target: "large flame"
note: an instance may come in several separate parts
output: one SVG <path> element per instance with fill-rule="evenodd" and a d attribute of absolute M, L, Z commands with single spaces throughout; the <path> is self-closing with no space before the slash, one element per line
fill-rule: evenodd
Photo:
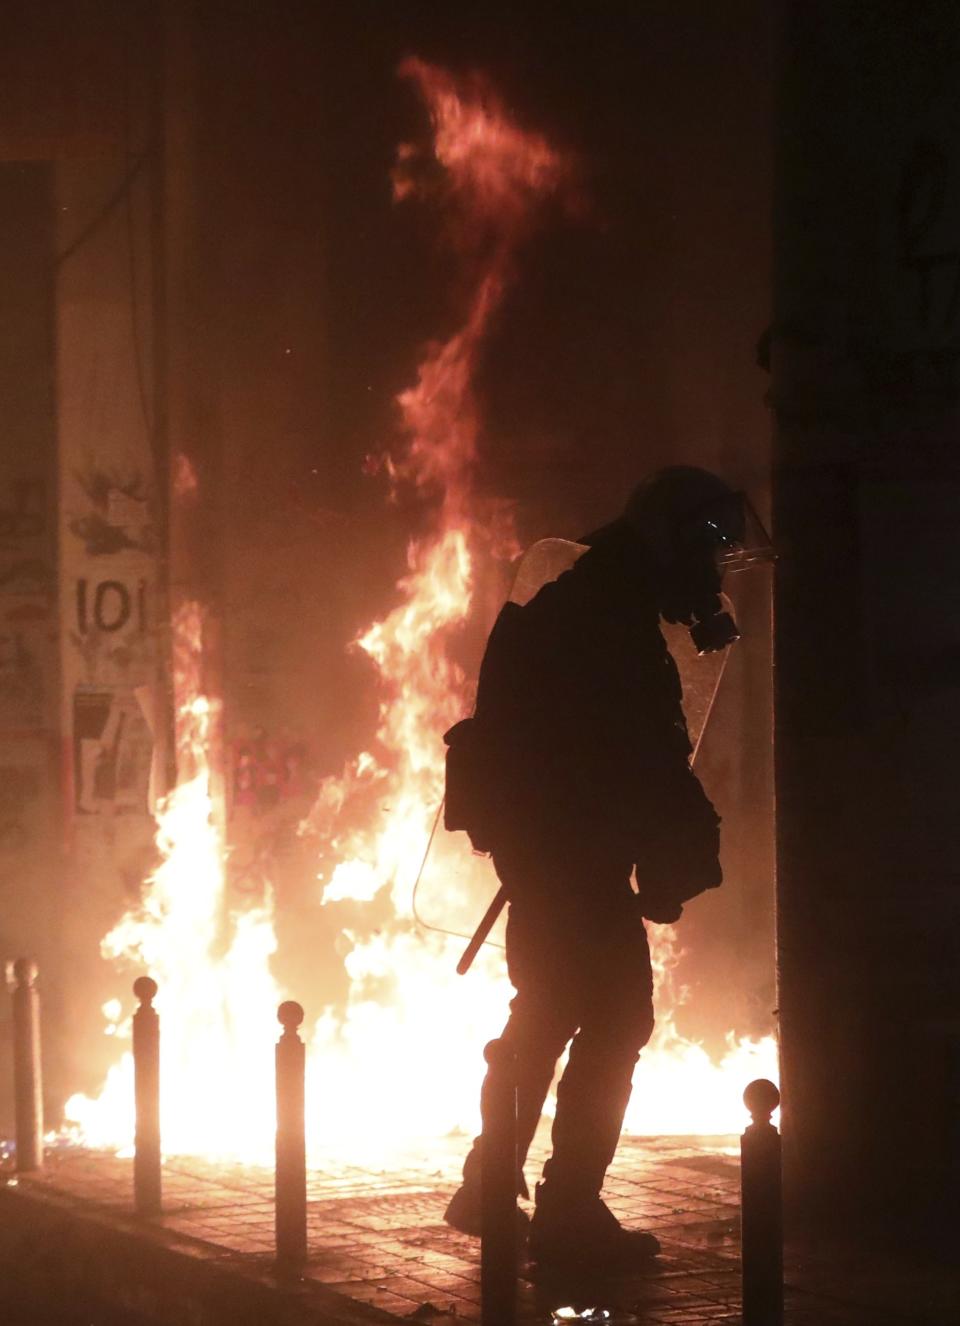
<path fill-rule="evenodd" d="M 465 980 L 454 973 L 463 942 L 423 930 L 414 917 L 413 891 L 443 790 L 443 731 L 468 710 L 468 682 L 447 648 L 471 612 L 475 561 L 517 551 L 509 523 L 480 510 L 472 492 L 480 416 L 472 387 L 477 357 L 512 276 L 519 248 L 541 222 L 549 200 L 570 195 L 571 163 L 539 136 L 519 128 L 478 80 L 462 81 L 414 59 L 400 70 L 418 88 L 433 121 L 432 162 L 411 146 L 401 147 L 393 183 L 397 200 L 415 196 L 441 172 L 441 195 L 469 284 L 462 323 L 452 336 L 428 349 L 415 384 L 399 395 L 403 445 L 383 461 L 393 491 L 412 484 L 433 514 L 428 531 L 410 542 L 396 607 L 355 641 L 375 667 L 381 700 L 376 738 L 337 777 L 324 780 L 302 831 L 316 837 L 326 863 L 321 901 L 328 906 L 347 899 L 378 918 L 340 936 L 350 990 L 345 1005 L 321 1011 L 309 1046 L 308 1080 L 311 1156 L 385 1164 L 454 1131 L 476 1130 L 483 1045 L 503 1024 L 510 994 L 500 951 L 487 947 Z M 166 1151 L 255 1160 L 268 1158 L 272 1142 L 273 1106 L 269 1061 L 279 992 L 269 971 L 274 942 L 270 900 L 237 913 L 226 906 L 224 854 L 206 755 L 213 704 L 199 690 L 202 619 L 197 605 L 185 605 L 174 623 L 180 783 L 161 809 L 157 838 L 164 861 L 147 883 L 143 903 L 105 938 L 104 953 L 148 969 L 159 983 L 163 1034 L 163 1130 Z M 638 1132 L 729 1132 L 743 1125 L 740 1091 L 751 1076 L 776 1073 L 773 1041 L 734 1040 L 720 1065 L 677 1032 L 674 1020 L 677 940 L 671 927 L 651 927 L 658 1002 L 658 1031 L 642 1061 L 627 1127 Z M 74 1097 L 67 1110 L 85 1140 L 96 1145 L 127 1145 L 132 1134 L 132 1070 L 128 1055 L 111 1073 L 98 1101 Z M 109 1031 L 124 1031 L 112 1007 Z"/>
<path fill-rule="evenodd" d="M 212 793 L 208 751 L 218 708 L 200 689 L 204 621 L 198 603 L 185 602 L 173 619 L 174 685 L 180 783 L 159 808 L 157 844 L 163 861 L 146 882 L 142 904 L 123 918 L 101 943 L 104 956 L 150 972 L 159 985 L 158 1009 L 162 1017 L 161 1114 L 166 1152 L 268 1160 L 274 1116 L 273 1087 L 268 1074 L 254 1067 L 259 1049 L 275 1038 L 278 993 L 268 963 L 276 946 L 270 902 L 235 913 L 227 909 L 224 845 Z M 110 1073 L 96 1102 L 77 1095 L 67 1102 L 66 1115 L 88 1145 L 129 1148 L 133 1134 L 133 1063 L 128 1052 Z M 113 1001 L 104 1009 L 110 1034 L 129 1034 L 129 1022 L 120 1022 L 120 1007 Z"/>

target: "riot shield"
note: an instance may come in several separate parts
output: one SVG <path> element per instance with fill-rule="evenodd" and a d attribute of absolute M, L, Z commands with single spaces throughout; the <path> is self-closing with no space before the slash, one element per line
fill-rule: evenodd
<path fill-rule="evenodd" d="M 466 832 L 448 832 L 442 826 L 442 806 L 437 810 L 432 833 L 414 891 L 414 912 L 417 920 L 427 928 L 468 940 L 484 912 L 498 893 L 499 883 L 490 857 L 473 852 Z M 680 674 L 683 692 L 683 706 L 694 759 L 700 751 L 714 705 L 729 650 L 699 656 L 686 628 L 661 621 L 661 628 Z M 558 538 L 546 538 L 531 546 L 521 561 L 508 599 L 523 606 L 545 585 L 569 570 L 588 549 L 587 545 Z M 505 921 L 502 913 L 484 941 L 502 946 Z"/>
<path fill-rule="evenodd" d="M 588 545 L 557 538 L 546 538 L 532 545 L 523 557 L 517 570 L 509 599 L 522 606 L 529 602 L 544 585 L 554 580 L 571 568 L 588 549 Z"/>

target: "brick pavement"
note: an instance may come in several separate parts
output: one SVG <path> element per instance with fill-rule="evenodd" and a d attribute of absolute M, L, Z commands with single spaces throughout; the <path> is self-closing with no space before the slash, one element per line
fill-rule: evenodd
<path fill-rule="evenodd" d="M 619 1321 L 661 1326 L 740 1321 L 738 1200 L 739 1177 L 735 1138 L 698 1142 L 687 1139 L 623 1139 L 604 1194 L 622 1221 L 653 1230 L 664 1245 L 662 1254 L 641 1274 L 601 1280 L 588 1275 L 546 1278 L 525 1269 L 520 1284 L 521 1322 L 549 1322 L 558 1307 L 604 1307 Z M 455 1185 L 463 1139 L 442 1147 L 428 1162 L 384 1172 L 339 1165 L 311 1172 L 308 1185 L 309 1280 L 358 1304 L 367 1304 L 393 1317 L 445 1326 L 479 1320 L 479 1244 L 442 1223 L 443 1208 Z M 171 1158 L 164 1168 L 164 1214 L 157 1222 L 166 1233 L 238 1269 L 269 1271 L 273 1246 L 273 1176 L 268 1170 Z M 787 1323 L 791 1326 L 891 1326 L 907 1322 L 941 1326 L 939 1299 L 924 1309 L 898 1308 L 888 1286 L 878 1301 L 875 1276 L 862 1276 L 858 1294 L 845 1293 L 845 1276 L 811 1273 L 788 1257 Z M 31 1191 L 61 1193 L 119 1218 L 130 1217 L 131 1161 L 73 1149 L 55 1150 L 43 1174 L 19 1181 Z"/>

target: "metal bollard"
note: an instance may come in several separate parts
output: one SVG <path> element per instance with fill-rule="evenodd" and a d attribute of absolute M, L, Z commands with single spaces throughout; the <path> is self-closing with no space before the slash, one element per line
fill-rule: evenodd
<path fill-rule="evenodd" d="M 276 1266 L 278 1274 L 287 1279 L 300 1279 L 306 1262 L 307 1248 L 306 1215 L 305 1104 L 305 1048 L 297 1030 L 304 1018 L 304 1010 L 297 1002 L 287 1001 L 279 1006 L 277 1018 L 284 1028 L 275 1051 L 277 1120 L 276 1136 L 275 1205 Z"/>
<path fill-rule="evenodd" d="M 488 1069 L 481 1096 L 482 1128 L 481 1175 L 481 1326 L 515 1326 L 517 1313 L 518 1235 L 517 1199 L 517 1064 L 515 1051 L 501 1039 L 489 1042 L 484 1051 Z"/>
<path fill-rule="evenodd" d="M 151 977 L 141 976 L 133 983 L 133 993 L 141 1003 L 133 1017 L 133 1040 L 135 1107 L 134 1202 L 136 1214 L 153 1217 L 161 1212 L 160 1068 L 159 1059 L 159 1016 L 151 1004 L 158 991 L 157 984 Z"/>
<path fill-rule="evenodd" d="M 743 1098 L 753 1120 L 741 1137 L 741 1198 L 743 1326 L 783 1326 L 783 1257 L 781 1137 L 769 1118 L 781 1100 L 777 1086 L 766 1079 L 757 1079 L 744 1090 Z"/>
<path fill-rule="evenodd" d="M 13 1005 L 16 1168 L 20 1173 L 41 1169 L 43 1164 L 43 1121 L 39 999 L 37 984 L 38 969 L 35 962 L 22 958 L 12 963 L 12 999 Z"/>

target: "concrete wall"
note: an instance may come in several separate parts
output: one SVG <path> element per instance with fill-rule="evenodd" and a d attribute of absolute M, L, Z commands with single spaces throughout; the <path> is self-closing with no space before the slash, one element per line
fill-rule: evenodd
<path fill-rule="evenodd" d="M 157 684 L 157 490 L 146 417 L 151 409 L 151 244 L 142 114 L 149 87 L 149 6 L 127 5 L 120 25 L 116 7 L 90 0 L 51 5 L 13 2 L 5 8 L 0 101 L 2 220 L 0 371 L 2 382 L 3 588 L 5 704 L 1 720 L 3 756 L 2 954 L 28 953 L 40 959 L 47 1093 L 52 1123 L 67 1092 L 96 1085 L 102 1069 L 100 999 L 106 996 L 98 940 L 136 894 L 150 851 L 152 824 L 146 804 L 151 742 L 136 691 Z"/>
<path fill-rule="evenodd" d="M 158 670 L 169 644 L 159 594 L 161 539 L 156 465 L 152 375 L 151 264 L 147 179 L 133 181 L 128 201 L 100 215 L 130 167 L 123 155 L 58 162 L 55 184 L 58 246 L 70 255 L 59 264 L 56 291 L 61 705 L 59 718 L 64 746 L 64 820 L 69 856 L 62 903 L 63 963 L 82 998 L 72 1001 L 67 1078 L 76 1085 L 96 1080 L 100 1003 L 115 992 L 99 957 L 99 940 L 138 896 L 142 879 L 152 863 L 153 726 L 158 713 Z"/>

